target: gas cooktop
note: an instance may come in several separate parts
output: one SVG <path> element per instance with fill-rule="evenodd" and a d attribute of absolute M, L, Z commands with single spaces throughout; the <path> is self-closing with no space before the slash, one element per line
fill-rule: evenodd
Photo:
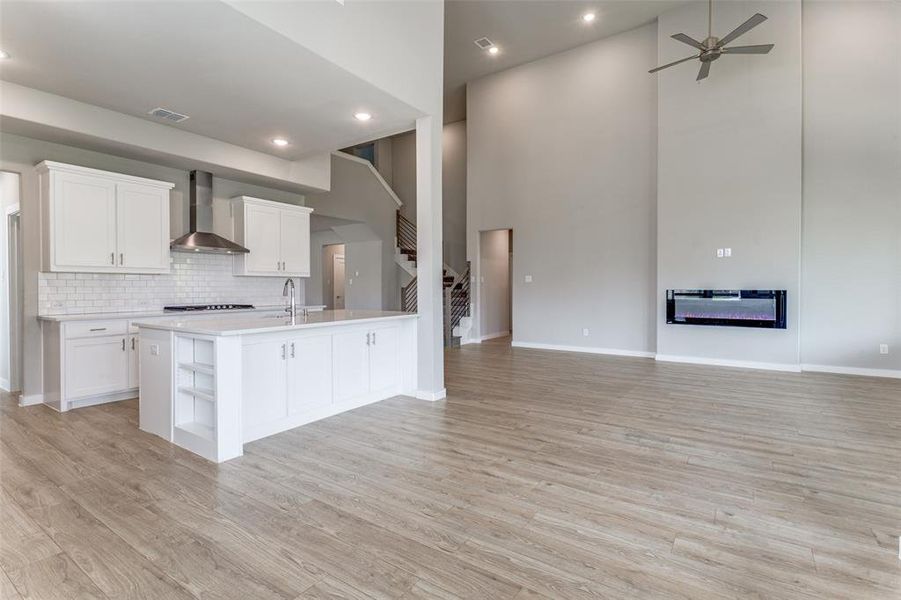
<path fill-rule="evenodd" d="M 228 310 L 249 310 L 254 308 L 254 306 L 249 304 L 210 304 L 208 305 L 181 305 L 165 306 L 163 310 L 174 312 L 205 311 Z"/>

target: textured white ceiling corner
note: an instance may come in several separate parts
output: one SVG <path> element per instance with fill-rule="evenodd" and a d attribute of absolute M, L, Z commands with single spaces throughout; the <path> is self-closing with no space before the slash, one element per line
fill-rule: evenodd
<path fill-rule="evenodd" d="M 4 48 L 14 57 L 2 64 L 1 79 L 150 121 L 147 111 L 159 106 L 191 116 L 186 122 L 164 125 L 289 160 L 297 160 L 412 127 L 420 112 L 372 83 L 223 2 L 208 0 L 192 2 L 39 2 L 3 0 L 0 33 Z M 363 108 L 377 117 L 367 123 L 356 121 L 352 115 Z M 273 137 L 285 137 L 292 142 L 287 148 L 275 148 L 270 142 Z M 346 9 L 335 3 L 295 3 L 325 5 L 340 11 Z M 319 29 L 323 23 L 306 23 Z M 345 51 L 366 54 L 358 48 Z"/>
<path fill-rule="evenodd" d="M 602 0 L 596 1 L 534 0 L 526 1 L 504 0 L 445 0 L 444 122 L 453 122 L 465 118 L 465 84 L 470 81 L 647 24 L 655 20 L 658 15 L 685 2 L 681 0 Z M 493 57 L 477 47 L 473 41 L 486 36 L 500 48 L 500 53 Z M 583 23 L 581 16 L 590 10 L 598 15 L 592 24 Z"/>
<path fill-rule="evenodd" d="M 444 14 L 444 3 L 440 0 L 348 0 L 344 3 L 307 1 L 291 2 L 248 0 L 225 0 L 231 7 L 374 85 L 419 111 L 421 115 L 438 115 L 442 105 Z"/>

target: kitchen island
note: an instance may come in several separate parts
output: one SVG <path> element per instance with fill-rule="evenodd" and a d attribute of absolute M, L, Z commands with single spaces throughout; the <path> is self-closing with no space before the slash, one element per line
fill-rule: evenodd
<path fill-rule="evenodd" d="M 365 310 L 339 310 L 315 312 L 294 317 L 278 315 L 232 315 L 203 318 L 156 320 L 136 323 L 140 331 L 140 428 L 218 463 L 242 455 L 245 443 L 400 394 L 414 394 L 416 378 L 416 314 Z"/>

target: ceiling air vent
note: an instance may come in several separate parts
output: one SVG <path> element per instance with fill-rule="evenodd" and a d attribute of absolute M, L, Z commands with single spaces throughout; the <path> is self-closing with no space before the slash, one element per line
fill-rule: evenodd
<path fill-rule="evenodd" d="M 495 45 L 487 37 L 483 37 L 474 41 L 474 42 L 480 49 L 485 50 Z"/>
<path fill-rule="evenodd" d="M 189 116 L 158 107 L 148 112 L 148 114 L 155 117 L 178 123 L 183 121 L 189 118 Z"/>

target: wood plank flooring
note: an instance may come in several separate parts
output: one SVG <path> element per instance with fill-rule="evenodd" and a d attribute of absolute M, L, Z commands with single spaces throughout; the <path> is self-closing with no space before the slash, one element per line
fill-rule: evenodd
<path fill-rule="evenodd" d="M 898 537 L 901 532 L 901 381 L 811 374 L 786 374 L 656 363 L 651 360 L 512 349 L 503 340 L 447 351 L 448 400 L 436 403 L 396 398 L 249 444 L 243 457 L 217 467 L 136 429 L 136 400 L 57 414 L 43 407 L 18 408 L 10 396 L 0 399 L 0 595 L 5 599 L 381 599 L 794 598 L 901 599 Z"/>

